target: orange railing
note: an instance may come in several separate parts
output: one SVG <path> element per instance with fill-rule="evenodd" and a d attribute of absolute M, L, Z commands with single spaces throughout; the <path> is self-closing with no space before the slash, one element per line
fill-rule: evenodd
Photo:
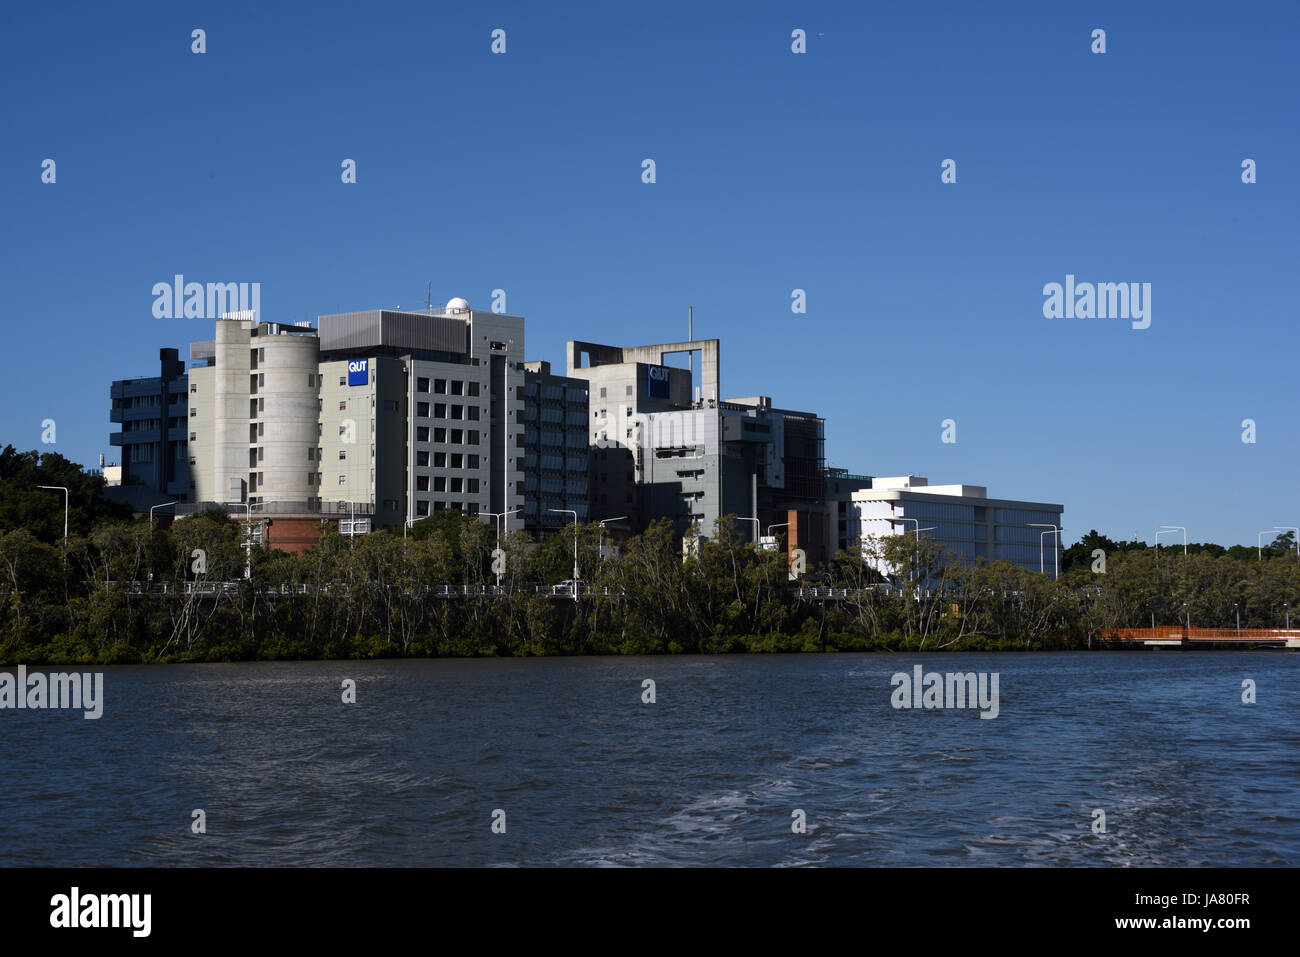
<path fill-rule="evenodd" d="M 1223 627 L 1218 628 L 1175 626 L 1158 626 L 1141 628 L 1120 628 L 1103 634 L 1105 639 L 1138 641 L 1161 640 L 1244 641 L 1281 641 L 1291 638 L 1300 638 L 1300 629 L 1294 628 L 1290 629 L 1276 628 L 1271 629 Z"/>

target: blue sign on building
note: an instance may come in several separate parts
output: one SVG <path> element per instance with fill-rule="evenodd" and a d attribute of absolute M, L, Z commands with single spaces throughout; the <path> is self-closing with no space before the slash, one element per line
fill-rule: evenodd
<path fill-rule="evenodd" d="M 368 359 L 361 359 L 359 360 L 349 360 L 348 365 L 348 386 L 364 385 L 368 384 Z"/>
<path fill-rule="evenodd" d="M 669 382 L 670 370 L 666 366 L 648 365 L 647 370 L 647 395 L 651 398 L 659 398 L 668 399 L 670 395 L 669 390 Z"/>

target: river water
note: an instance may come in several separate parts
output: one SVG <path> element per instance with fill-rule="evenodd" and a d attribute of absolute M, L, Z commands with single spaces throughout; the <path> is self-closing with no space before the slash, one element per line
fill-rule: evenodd
<path fill-rule="evenodd" d="M 471 866 L 710 865 L 1300 866 L 1300 654 L 1281 652 L 1160 652 L 895 655 L 835 655 L 261 663 L 104 668 L 104 716 L 86 721 L 79 711 L 0 710 L 0 863 L 7 865 L 467 865 Z M 893 708 L 892 674 L 936 671 L 998 674 L 999 715 L 983 720 L 976 709 Z M 342 703 L 344 678 L 356 682 L 356 703 Z M 205 812 L 206 834 L 190 830 L 195 808 Z M 1256 703 L 1242 703 L 1243 680 L 1254 681 Z M 643 703 L 643 680 L 654 680 L 655 703 Z"/>

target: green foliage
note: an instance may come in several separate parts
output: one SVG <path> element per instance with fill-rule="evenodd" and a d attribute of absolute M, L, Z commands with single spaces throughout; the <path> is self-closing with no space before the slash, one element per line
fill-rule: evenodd
<path fill-rule="evenodd" d="M 0 457 L 0 662 L 98 663 L 429 656 L 539 656 L 579 654 L 788 653 L 819 651 L 1018 650 L 1091 647 L 1111 628 L 1157 623 L 1231 624 L 1240 611 L 1242 627 L 1278 626 L 1300 595 L 1300 569 L 1291 532 L 1282 534 L 1262 553 L 1240 546 L 1151 547 L 1113 542 L 1093 531 L 1069 550 L 1060 580 L 1002 562 L 968 567 L 929 537 L 897 536 L 875 542 L 867 554 L 840 554 L 825 568 L 811 570 L 822 583 L 848 592 L 832 603 L 800 600 L 788 576 L 784 551 L 758 549 L 744 540 L 734 516 L 723 517 L 696 554 L 684 558 L 670 522 L 660 521 L 622 542 L 619 555 L 601 558 L 598 525 L 565 525 L 539 542 L 518 531 L 501 540 L 507 556 L 503 593 L 495 593 L 491 558 L 498 532 L 489 521 L 443 510 L 407 529 L 344 539 L 327 523 L 318 546 L 299 556 L 254 547 L 249 580 L 239 524 L 217 509 L 166 526 L 123 516 L 99 498 L 99 481 L 57 456 L 15 452 L 10 446 Z M 73 492 L 69 539 L 63 542 L 61 504 L 32 484 L 66 484 Z M 585 590 L 577 602 L 551 588 L 573 576 L 575 542 Z M 1106 574 L 1091 572 L 1094 548 L 1107 551 Z M 206 556 L 206 569 L 195 571 L 196 550 Z"/>

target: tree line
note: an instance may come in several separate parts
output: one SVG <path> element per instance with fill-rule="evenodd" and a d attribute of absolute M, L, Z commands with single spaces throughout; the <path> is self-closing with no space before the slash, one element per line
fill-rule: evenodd
<path fill-rule="evenodd" d="M 843 553 L 792 583 L 784 550 L 762 550 L 745 541 L 735 517 L 725 516 L 695 552 L 685 556 L 669 522 L 660 521 L 621 542 L 616 554 L 601 553 L 609 534 L 597 525 L 569 525 L 539 540 L 517 531 L 501 539 L 503 594 L 478 593 L 498 580 L 493 565 L 497 529 L 478 518 L 447 510 L 415 523 L 404 537 L 401 528 L 348 538 L 326 524 L 319 545 L 299 556 L 243 543 L 244 528 L 219 509 L 171 523 L 139 517 L 101 500 L 102 480 L 56 455 L 0 452 L 0 663 L 91 663 L 424 656 L 626 654 L 881 650 L 1094 649 L 1112 628 L 1158 624 L 1233 626 L 1239 612 L 1242 628 L 1281 626 L 1300 590 L 1300 564 L 1284 535 L 1256 561 L 1226 549 L 1122 546 L 1092 532 L 1069 551 L 1059 580 L 1003 562 L 970 566 L 927 535 L 869 540 L 863 552 Z M 544 589 L 572 578 L 575 539 L 584 588 L 577 601 L 555 598 Z M 836 601 L 800 600 L 798 588 L 809 583 L 840 590 Z M 63 494 L 32 490 L 40 484 L 69 486 L 69 536 L 63 540 Z M 475 597 L 439 598 L 433 591 L 440 585 L 471 586 Z M 186 584 L 235 583 L 229 589 L 187 589 Z M 1104 571 L 1095 570 L 1097 547 L 1106 551 Z"/>

